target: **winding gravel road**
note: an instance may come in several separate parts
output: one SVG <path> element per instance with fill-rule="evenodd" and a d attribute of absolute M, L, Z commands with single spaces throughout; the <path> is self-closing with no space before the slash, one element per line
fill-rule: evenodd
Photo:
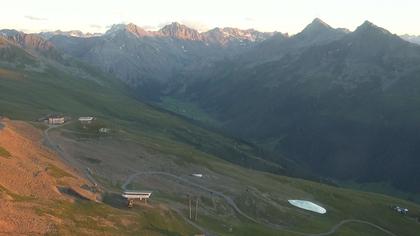
<path fill-rule="evenodd" d="M 127 186 L 137 177 L 143 175 L 159 175 L 168 177 L 179 181 L 196 188 L 210 193 L 220 197 L 224 199 L 228 205 L 230 205 L 237 213 L 251 221 L 255 223 L 261 223 L 252 217 L 241 211 L 232 198 L 228 196 L 221 192 L 213 190 L 184 178 L 170 173 L 157 171 L 143 171 L 141 172 L 137 172 L 129 176 L 122 186 L 123 190 L 127 190 Z M 361 220 L 353 219 L 347 219 L 341 221 L 337 224 L 332 227 L 328 232 L 316 234 L 309 234 L 301 232 L 290 230 L 284 229 L 282 226 L 270 224 L 269 226 L 288 232 L 300 235 L 313 236 L 328 236 L 333 234 L 345 224 L 354 223 L 365 224 L 375 228 L 391 236 L 397 236 L 397 235 L 377 225 L 370 222 Z M 49 131 L 53 129 L 61 127 L 69 123 L 64 124 L 56 126 L 49 126 L 45 131 L 44 129 L 45 144 L 60 154 L 65 161 L 74 166 L 72 162 L 73 159 L 67 156 L 67 154 L 53 141 L 52 141 L 49 135 Z M 84 173 L 93 184 L 97 185 L 97 184 L 93 177 L 87 172 Z M 189 223 L 202 230 L 205 230 L 198 225 L 186 219 Z M 0 131 L 3 127 L 3 124 L 0 123 Z"/>
<path fill-rule="evenodd" d="M 346 224 L 351 223 L 356 223 L 365 224 L 375 228 L 389 235 L 393 236 L 397 236 L 397 235 L 377 225 L 370 222 L 361 220 L 353 219 L 349 219 L 341 221 L 338 224 L 331 228 L 328 232 L 317 234 L 310 234 L 307 236 L 326 236 L 334 234 L 339 228 Z"/>
<path fill-rule="evenodd" d="M 247 214 L 240 210 L 232 198 L 222 193 L 208 188 L 176 175 L 170 173 L 158 171 L 141 171 L 133 174 L 128 177 L 122 186 L 123 190 L 127 190 L 127 186 L 137 177 L 143 175 L 159 175 L 169 177 L 197 188 L 213 194 L 218 196 L 224 199 L 237 213 L 255 223 L 261 223 Z M 283 226 L 273 224 L 269 224 L 271 227 L 287 232 L 299 235 L 310 236 L 328 236 L 333 234 L 344 225 L 350 223 L 354 223 L 365 224 L 375 228 L 391 236 L 397 236 L 397 235 L 377 225 L 370 222 L 361 220 L 353 219 L 347 219 L 341 221 L 337 224 L 332 227 L 329 231 L 322 233 L 314 234 L 310 234 L 302 232 L 285 229 Z"/>
<path fill-rule="evenodd" d="M 257 220 L 252 217 L 241 211 L 232 198 L 228 196 L 221 192 L 213 190 L 184 178 L 170 173 L 158 171 L 141 171 L 133 174 L 128 177 L 122 186 L 123 190 L 127 190 L 127 186 L 137 177 L 143 175 L 158 175 L 168 177 L 196 188 L 210 193 L 220 197 L 224 199 L 228 205 L 229 205 L 239 214 L 252 222 L 260 224 Z M 347 219 L 341 221 L 337 224 L 332 227 L 328 232 L 315 234 L 310 234 L 286 229 L 282 226 L 277 225 L 273 224 L 269 224 L 269 226 L 286 232 L 293 233 L 298 235 L 313 236 L 328 236 L 333 234 L 337 232 L 342 226 L 346 224 L 353 223 L 365 224 L 375 228 L 391 236 L 397 236 L 397 235 L 377 225 L 370 222 L 361 220 L 353 219 Z M 59 153 L 62 158 L 71 165 L 74 166 L 73 159 L 68 156 L 49 136 L 49 131 L 61 127 L 70 123 L 70 122 L 65 124 L 56 126 L 49 126 L 45 131 L 44 129 L 45 144 L 54 150 Z M 97 184 L 93 177 L 87 172 L 84 173 L 93 184 L 97 185 Z M 201 230 L 205 231 L 203 228 L 185 218 L 188 222 Z M 0 123 L 0 131 L 3 127 L 3 124 Z"/>
<path fill-rule="evenodd" d="M 49 127 L 48 128 L 44 130 L 44 137 L 45 141 L 44 145 L 45 145 L 57 152 L 66 163 L 73 167 L 77 171 L 79 170 L 75 167 L 79 166 L 78 165 L 75 160 L 62 150 L 59 145 L 54 142 L 50 137 L 49 135 L 49 131 L 53 129 L 59 128 L 70 124 L 74 122 L 75 121 L 71 121 L 61 125 L 49 125 Z M 87 169 L 86 170 L 82 172 L 89 180 L 94 186 L 98 186 L 98 184 L 94 178 L 91 175 Z"/>
<path fill-rule="evenodd" d="M 235 202 L 228 196 L 222 193 L 208 188 L 190 181 L 190 180 L 177 176 L 166 172 L 152 171 L 149 171 L 145 172 L 138 172 L 133 174 L 129 176 L 122 186 L 123 189 L 126 190 L 128 185 L 135 178 L 141 175 L 159 175 L 169 177 L 185 183 L 189 185 L 210 193 L 214 195 L 218 196 L 224 199 L 237 213 L 255 223 L 259 223 L 253 218 L 249 216 L 245 213 L 239 209 Z"/>

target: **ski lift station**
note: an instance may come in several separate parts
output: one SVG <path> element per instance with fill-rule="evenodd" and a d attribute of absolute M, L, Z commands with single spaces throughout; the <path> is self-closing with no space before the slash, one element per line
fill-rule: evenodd
<path fill-rule="evenodd" d="M 79 117 L 78 121 L 79 120 L 82 124 L 88 124 L 92 123 L 95 119 L 95 117 Z"/>
<path fill-rule="evenodd" d="M 147 199 L 149 199 L 152 193 L 151 191 L 125 191 L 122 193 L 122 197 L 126 198 L 128 202 L 128 207 L 132 207 L 135 199 L 141 200 L 140 201 L 144 199 L 145 201 L 145 203 L 147 203 Z"/>

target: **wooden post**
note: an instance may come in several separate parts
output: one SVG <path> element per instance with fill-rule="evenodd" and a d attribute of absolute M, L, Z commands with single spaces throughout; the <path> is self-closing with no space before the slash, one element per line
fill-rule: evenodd
<path fill-rule="evenodd" d="M 198 209 L 199 197 L 197 197 L 196 204 L 195 220 L 196 222 L 197 220 Z"/>
<path fill-rule="evenodd" d="M 191 198 L 189 195 L 189 219 L 192 219 L 192 215 L 191 202 Z"/>

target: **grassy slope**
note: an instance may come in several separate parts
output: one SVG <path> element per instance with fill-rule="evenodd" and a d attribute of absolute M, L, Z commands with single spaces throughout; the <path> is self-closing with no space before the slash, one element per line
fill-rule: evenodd
<path fill-rule="evenodd" d="M 198 150 L 193 146 L 171 142 L 167 142 L 163 145 L 154 145 L 140 133 L 129 134 L 132 140 L 136 140 L 148 147 L 154 152 L 167 152 L 183 157 L 183 162 L 201 165 L 229 179 L 234 179 L 235 183 L 224 182 L 224 186 L 215 189 L 226 193 L 233 198 L 237 205 L 247 214 L 258 219 L 270 220 L 270 222 L 281 222 L 286 229 L 306 233 L 317 233 L 326 232 L 333 226 L 346 219 L 357 219 L 371 222 L 387 229 L 399 235 L 416 235 L 420 227 L 419 223 L 415 223 L 415 218 L 420 216 L 420 208 L 416 204 L 384 195 L 375 194 L 328 186 L 313 182 L 246 169 L 229 163 L 207 153 Z M 231 217 L 200 214 L 198 223 L 206 228 L 223 235 L 278 235 L 279 231 L 263 225 L 255 224 L 241 217 Z M 309 199 L 320 203 L 328 209 L 328 214 L 324 216 L 305 212 L 292 207 L 287 203 L 287 199 Z M 356 232 L 367 235 L 383 235 L 383 233 L 369 226 L 353 223 L 344 226 L 337 234 L 341 233 L 349 235 Z M 156 192 L 152 200 L 159 202 L 166 202 L 185 205 L 186 200 L 183 195 L 172 195 L 154 185 Z M 262 199 L 254 196 L 249 197 L 244 188 L 253 187 L 273 201 L 270 205 Z M 392 210 L 392 205 L 400 205 L 410 209 L 410 215 L 406 217 L 399 215 Z M 212 208 L 211 200 L 202 195 L 201 204 L 207 208 Z M 128 187 L 136 189 L 149 189 L 151 186 L 138 183 Z M 79 132 L 84 129 L 77 129 L 77 125 L 70 125 L 74 127 L 65 127 Z M 182 173 L 183 163 L 178 163 L 177 171 Z M 283 235 L 296 235 L 287 231 L 281 231 Z M 82 138 L 88 138 L 88 130 L 84 135 L 75 137 Z M 218 204 L 224 205 L 224 201 L 219 201 Z M 183 213 L 188 216 L 188 211 Z M 91 134 L 90 138 L 94 138 Z"/>
<path fill-rule="evenodd" d="M 198 231 L 187 224 L 178 216 L 174 212 L 148 208 L 136 209 L 130 212 L 114 208 L 104 204 L 100 204 L 84 201 L 78 201 L 74 204 L 62 201 L 58 201 L 49 204 L 48 208 L 43 207 L 38 209 L 38 214 L 50 214 L 59 218 L 72 220 L 75 225 L 65 225 L 57 229 L 57 234 L 74 235 L 84 234 L 92 232 L 117 235 L 190 235 Z M 97 218 L 103 219 L 98 222 Z"/>
<path fill-rule="evenodd" d="M 105 205 L 83 200 L 77 200 L 73 202 L 56 200 L 56 201 L 35 198 L 16 194 L 0 186 L 0 194 L 5 193 L 13 197 L 13 202 L 16 206 L 17 210 L 26 208 L 28 203 L 38 217 L 48 216 L 52 216 L 57 219 L 61 219 L 59 224 L 49 230 L 51 235 L 175 235 L 191 235 L 199 232 L 184 221 L 174 212 L 157 208 L 148 208 L 136 209 L 129 212 Z"/>
<path fill-rule="evenodd" d="M 206 158 L 206 167 L 228 177 L 235 179 L 236 185 L 230 185 L 226 182 L 227 187 L 223 191 L 229 194 L 240 208 L 249 215 L 255 218 L 268 220 L 272 222 L 281 222 L 286 230 L 276 230 L 265 225 L 255 224 L 246 219 L 226 216 L 217 217 L 202 213 L 199 218 L 198 223 L 220 235 L 280 235 L 298 235 L 289 231 L 297 231 L 307 234 L 327 232 L 342 220 L 349 219 L 356 219 L 368 221 L 378 225 L 398 235 L 416 235 L 420 229 L 420 224 L 415 222 L 415 218 L 420 216 L 420 207 L 413 203 L 387 196 L 334 187 L 308 181 L 249 170 L 238 167 L 217 159 L 208 159 L 204 153 L 194 156 L 194 160 L 201 161 Z M 313 214 L 292 207 L 287 203 L 287 199 L 309 199 L 320 203 L 328 209 L 328 213 L 324 215 Z M 344 226 L 334 235 L 353 235 L 383 235 L 383 233 L 370 226 L 352 223 Z M 246 187 L 255 187 L 274 202 L 269 205 L 261 198 L 247 196 Z M 187 199 L 168 196 L 159 191 L 160 195 L 155 196 L 155 201 L 167 201 L 183 204 Z M 391 210 L 393 205 L 399 205 L 409 208 L 411 212 L 407 218 Z M 202 206 L 208 207 L 212 205 L 209 200 L 202 197 Z M 140 188 L 145 187 L 140 184 L 132 186 Z M 219 202 L 223 206 L 223 201 Z"/>
<path fill-rule="evenodd" d="M 310 198 L 321 202 L 329 211 L 327 215 L 323 216 L 317 216 L 313 214 L 306 214 L 298 210 L 284 212 L 273 210 L 270 213 L 270 217 L 276 217 L 286 219 L 287 224 L 293 225 L 291 228 L 295 230 L 308 233 L 319 232 L 325 232 L 333 225 L 344 219 L 359 219 L 366 220 L 384 227 L 400 235 L 416 235 L 420 227 L 413 219 L 402 217 L 389 208 L 392 205 L 402 205 L 412 209 L 411 216 L 416 217 L 420 217 L 420 208 L 415 204 L 383 195 L 374 194 L 344 189 L 323 185 L 309 181 L 302 180 L 291 178 L 241 170 L 232 171 L 231 167 L 227 167 L 224 171 L 252 186 L 257 186 L 261 192 L 276 195 L 288 194 L 292 198 L 305 199 Z M 246 209 L 252 215 L 258 214 L 252 212 L 252 208 L 244 206 L 245 202 L 243 199 L 238 199 L 239 206 L 243 206 L 241 209 Z M 282 201 L 277 201 L 279 205 L 287 206 L 286 202 Z M 383 235 L 379 233 L 370 235 Z"/>
<path fill-rule="evenodd" d="M 6 115 L 12 118 L 32 121 L 52 112 L 64 113 L 73 117 L 91 115 L 104 118 L 115 126 L 124 128 L 129 131 L 136 133 L 141 132 L 143 137 L 152 142 L 157 142 L 170 145 L 171 142 L 196 146 L 199 149 L 216 154 L 235 163 L 247 166 L 264 165 L 264 161 L 257 160 L 257 156 L 261 154 L 257 148 L 244 144 L 238 145 L 235 140 L 190 124 L 181 118 L 157 110 L 145 104 L 139 102 L 125 95 L 124 88 L 119 84 L 103 77 L 101 79 L 105 82 L 103 87 L 91 81 L 82 80 L 55 70 L 50 70 L 44 73 L 27 72 L 17 71 L 24 75 L 24 79 L 18 80 L 0 76 L 1 80 L 0 87 L 0 115 Z M 254 161 L 247 161 L 250 157 Z"/>
<path fill-rule="evenodd" d="M 414 204 L 383 196 L 334 188 L 315 183 L 250 171 L 220 160 L 215 156 L 242 160 L 256 157 L 259 153 L 251 147 L 244 144 L 238 145 L 237 141 L 192 125 L 180 118 L 154 109 L 123 94 L 121 85 L 103 78 L 104 86 L 88 81 L 51 69 L 41 73 L 24 71 L 20 69 L 8 69 L 23 75 L 23 79 L 16 80 L 7 76 L 0 76 L 0 114 L 13 118 L 31 121 L 51 112 L 61 112 L 74 117 L 81 115 L 95 115 L 110 123 L 114 127 L 125 131 L 134 139 L 141 141 L 144 146 L 159 152 L 169 153 L 182 157 L 184 161 L 205 165 L 211 169 L 238 180 L 245 185 L 249 184 L 257 187 L 262 191 L 274 194 L 285 192 L 298 192 L 293 197 L 305 197 L 309 195 L 331 207 L 331 213 L 325 217 L 321 217 L 295 210 L 285 212 L 273 210 L 266 212 L 269 216 L 287 219 L 288 228 L 306 232 L 320 232 L 328 230 L 331 225 L 344 218 L 357 218 L 371 221 L 403 235 L 416 235 L 420 226 L 411 220 L 402 217 L 389 210 L 389 205 L 398 202 L 407 206 L 420 216 L 420 209 Z M 78 214 L 83 215 L 96 214 L 109 216 L 111 221 L 119 222 L 113 217 L 123 213 L 107 206 L 81 202 L 74 205 L 58 204 L 51 206 L 50 213 L 62 217 L 73 217 Z M 162 222 L 161 216 L 149 217 L 159 213 L 152 211 L 135 216 L 142 225 L 137 228 L 145 230 L 150 227 L 152 231 L 170 235 L 177 235 L 172 231 L 179 231 L 183 235 L 192 231 L 176 217 L 169 218 L 167 222 Z M 233 222 L 235 229 L 232 233 L 218 228 L 220 224 L 215 218 L 208 219 L 204 218 L 200 223 L 225 235 L 254 235 L 258 234 L 277 235 L 276 231 L 260 225 L 251 224 L 245 220 Z M 246 204 L 242 195 L 235 195 L 235 200 L 241 209 L 252 215 L 260 214 L 253 211 L 252 204 Z M 78 222 L 86 227 L 93 227 L 111 233 L 116 232 L 111 228 L 86 224 L 85 222 Z M 117 228 L 124 233 L 137 233 L 126 231 L 122 223 Z M 61 230 L 73 232 L 78 227 L 70 227 Z M 278 204 L 285 205 L 284 201 L 279 200 Z"/>
<path fill-rule="evenodd" d="M 183 102 L 178 99 L 176 99 L 172 97 L 162 97 L 160 102 L 156 104 L 165 109 L 181 115 L 204 123 L 209 124 L 216 127 L 220 126 L 220 122 L 213 118 L 209 116 L 206 112 L 199 108 L 196 104 L 189 102 Z"/>

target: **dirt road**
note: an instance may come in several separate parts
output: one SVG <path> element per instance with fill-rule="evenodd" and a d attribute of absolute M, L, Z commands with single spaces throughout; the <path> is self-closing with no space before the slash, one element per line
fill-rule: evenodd
<path fill-rule="evenodd" d="M 316 236 L 325 236 L 332 235 L 338 231 L 342 226 L 350 223 L 354 223 L 365 224 L 375 228 L 391 236 L 398 236 L 393 233 L 373 223 L 361 220 L 353 219 L 349 219 L 343 220 L 338 223 L 332 227 L 329 231 L 323 233 L 311 234 L 285 229 L 284 226 L 273 224 L 268 224 L 259 222 L 254 218 L 248 215 L 242 211 L 236 204 L 232 198 L 228 196 L 221 192 L 211 189 L 199 184 L 193 182 L 188 179 L 170 173 L 158 171 L 139 171 L 132 174 L 128 176 L 122 187 L 125 191 L 128 185 L 133 181 L 136 177 L 144 175 L 158 175 L 170 178 L 182 183 L 193 187 L 209 193 L 219 197 L 225 200 L 227 204 L 235 210 L 238 214 L 254 223 L 260 224 L 264 224 L 270 227 L 275 228 L 284 232 L 292 233 L 297 235 Z M 54 129 L 59 128 L 70 123 L 67 123 L 62 125 L 56 126 L 49 126 L 45 131 L 44 129 L 45 144 L 57 152 L 63 158 L 65 162 L 74 167 L 78 166 L 74 159 L 69 156 L 53 141 L 49 135 L 49 132 Z M 94 185 L 98 185 L 94 179 L 91 175 L 88 170 L 84 170 L 84 174 Z M 183 217 L 185 220 L 197 228 L 205 232 L 207 231 L 201 227 L 193 222 L 189 221 L 187 218 Z M 178 212 L 182 217 L 182 215 L 178 210 Z M 1 128 L 1 122 L 0 124 L 0 130 Z M 207 233 L 211 235 L 211 233 Z"/>
<path fill-rule="evenodd" d="M 141 175 L 159 175 L 169 177 L 177 180 L 199 189 L 220 197 L 224 199 L 237 213 L 255 223 L 259 223 L 253 218 L 249 216 L 238 208 L 238 207 L 232 198 L 222 193 L 208 188 L 190 181 L 190 180 L 174 175 L 169 173 L 156 171 L 148 171 L 146 172 L 138 172 L 131 175 L 130 175 L 122 186 L 123 189 L 126 189 L 127 185 L 135 178 Z"/>
<path fill-rule="evenodd" d="M 129 176 L 122 186 L 123 190 L 127 190 L 127 186 L 137 177 L 143 175 L 159 175 L 168 177 L 177 180 L 186 184 L 215 195 L 220 197 L 224 199 L 237 213 L 251 221 L 255 223 L 260 223 L 255 219 L 240 210 L 232 198 L 220 192 L 210 189 L 206 187 L 190 181 L 190 180 L 175 175 L 170 173 L 157 171 L 140 171 L 142 172 L 137 172 Z M 312 236 L 326 236 L 334 234 L 339 229 L 344 225 L 350 223 L 354 223 L 365 224 L 375 228 L 391 236 L 398 236 L 393 233 L 377 225 L 370 222 L 361 220 L 353 219 L 347 219 L 341 221 L 337 224 L 332 227 L 328 232 L 316 234 L 311 234 L 290 230 L 284 229 L 284 227 L 279 225 L 270 224 L 271 227 L 287 232 L 299 235 Z"/>
<path fill-rule="evenodd" d="M 367 221 L 352 219 L 346 219 L 348 220 L 343 220 L 341 221 L 336 225 L 331 228 L 328 232 L 317 234 L 310 234 L 307 236 L 326 236 L 334 234 L 339 228 L 346 224 L 350 223 L 354 223 L 365 224 L 377 229 L 389 235 L 393 236 L 397 236 L 397 235 L 375 224 L 371 223 Z"/>
<path fill-rule="evenodd" d="M 45 142 L 44 144 L 58 153 L 66 164 L 73 167 L 77 171 L 84 175 L 94 186 L 98 186 L 98 184 L 96 180 L 92 177 L 88 170 L 89 169 L 84 169 L 84 171 L 82 171 L 76 168 L 80 165 L 75 161 L 75 159 L 71 157 L 65 152 L 61 149 L 59 145 L 58 145 L 53 141 L 49 135 L 49 133 L 51 130 L 59 128 L 70 124 L 74 122 L 75 121 L 71 121 L 61 125 L 49 125 L 49 127 L 48 128 L 44 130 L 44 134 Z"/>

